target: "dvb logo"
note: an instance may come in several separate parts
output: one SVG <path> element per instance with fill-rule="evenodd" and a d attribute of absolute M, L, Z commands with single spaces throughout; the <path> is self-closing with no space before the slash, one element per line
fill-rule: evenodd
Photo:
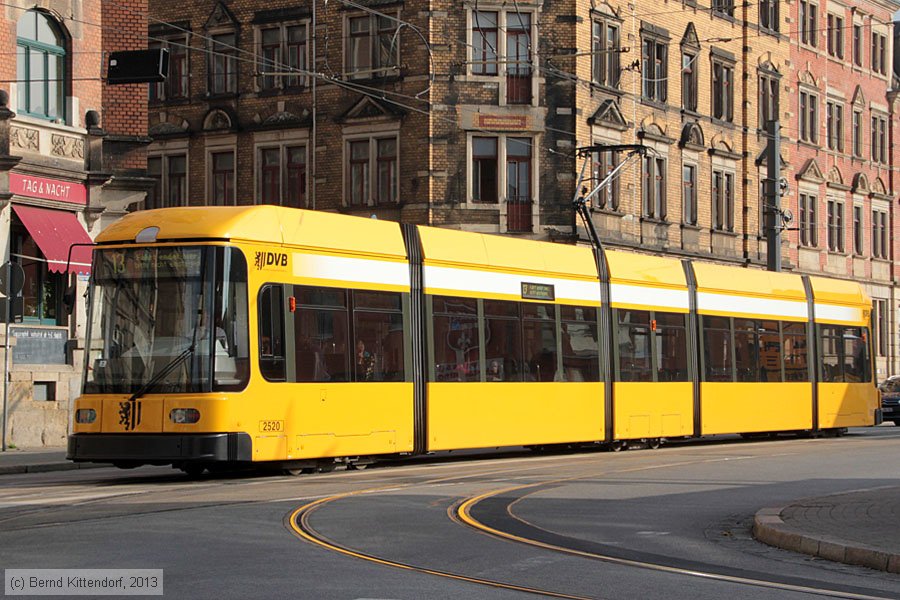
<path fill-rule="evenodd" d="M 265 256 L 265 266 L 272 266 L 287 267 L 287 254 L 283 253 L 271 253 L 267 252 Z"/>
<path fill-rule="evenodd" d="M 286 268 L 288 263 L 288 257 L 286 253 L 256 252 L 254 262 L 255 267 L 259 270 L 264 268 L 279 269 Z"/>

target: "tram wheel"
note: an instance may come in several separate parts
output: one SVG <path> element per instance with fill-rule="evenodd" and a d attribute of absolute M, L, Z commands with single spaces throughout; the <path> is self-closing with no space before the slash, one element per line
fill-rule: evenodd
<path fill-rule="evenodd" d="M 623 450 L 627 449 L 628 446 L 626 441 L 618 440 L 620 441 L 615 441 L 611 443 L 610 448 L 613 452 L 619 452 Z"/>
<path fill-rule="evenodd" d="M 199 464 L 195 464 L 189 463 L 181 466 L 180 469 L 182 471 L 190 477 L 195 478 L 199 477 L 203 474 L 206 469 L 205 465 Z"/>
<path fill-rule="evenodd" d="M 661 442 L 660 438 L 652 438 L 647 440 L 647 447 L 654 450 L 659 448 L 661 446 Z"/>
<path fill-rule="evenodd" d="M 302 468 L 286 468 L 282 469 L 282 474 L 289 476 L 298 476 L 304 474 L 310 474 L 316 471 L 315 469 L 310 467 L 304 467 Z"/>

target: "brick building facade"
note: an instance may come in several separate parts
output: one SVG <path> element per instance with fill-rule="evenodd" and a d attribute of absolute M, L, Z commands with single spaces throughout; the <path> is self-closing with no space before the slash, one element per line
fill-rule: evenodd
<path fill-rule="evenodd" d="M 792 159 L 791 193 L 785 202 L 795 215 L 794 230 L 788 232 L 790 261 L 799 271 L 861 281 L 873 300 L 875 356 L 879 379 L 898 372 L 897 342 L 898 270 L 894 262 L 896 251 L 894 229 L 896 197 L 894 140 L 898 140 L 897 118 L 900 111 L 896 89 L 892 92 L 892 19 L 899 6 L 895 2 L 861 1 L 845 4 L 804 0 L 791 5 L 792 28 L 798 30 L 791 40 L 791 66 L 784 85 L 790 102 L 782 130 Z"/>
<path fill-rule="evenodd" d="M 169 48 L 172 58 L 170 81 L 151 89 L 149 172 L 158 181 L 145 206 L 275 203 L 471 230 L 573 242 L 582 236 L 571 206 L 581 165 L 574 151 L 590 144 L 644 144 L 656 152 L 630 165 L 595 201 L 594 222 L 609 245 L 763 268 L 766 260 L 764 184 L 767 119 L 781 122 L 783 171 L 791 185 L 783 204 L 801 221 L 800 199 L 815 193 L 821 243 L 810 245 L 793 229 L 783 236 L 784 268 L 864 280 L 874 298 L 887 301 L 879 335 L 879 374 L 897 371 L 893 253 L 893 96 L 889 95 L 892 40 L 886 24 L 895 3 L 853 3 L 839 10 L 835 2 L 763 0 L 757 3 L 668 1 L 470 2 L 465 3 L 377 0 L 299 3 L 277 0 L 189 0 L 179 3 L 152 1 L 151 42 Z M 873 159 L 866 132 L 864 157 L 827 145 L 825 116 L 832 99 L 843 104 L 843 135 L 849 139 L 853 105 L 862 107 L 867 133 L 874 115 L 884 119 L 885 151 Z M 844 250 L 827 248 L 826 237 L 828 199 L 842 197 Z M 627 157 L 606 151 L 593 157 L 591 171 L 597 179 Z M 863 213 L 863 253 L 850 252 L 852 215 L 858 205 Z M 827 24 L 843 34 L 844 59 L 827 56 Z M 853 26 L 859 20 L 864 65 L 851 65 Z M 800 21 L 811 16 L 817 10 L 816 46 L 801 37 Z M 801 139 L 799 116 L 804 109 L 817 139 Z M 874 218 L 887 241 L 873 251 Z M 873 31 L 877 58 L 878 70 L 869 65 Z M 818 108 L 813 118 L 806 103 L 814 91 Z"/>
<path fill-rule="evenodd" d="M 71 403 L 80 391 L 86 307 L 83 298 L 90 266 L 90 254 L 85 247 L 74 248 L 69 262 L 69 245 L 76 242 L 89 244 L 96 233 L 143 200 L 149 181 L 145 178 L 147 115 L 145 86 L 108 87 L 102 82 L 105 51 L 146 47 L 146 3 L 139 0 L 125 6 L 93 0 L 41 0 L 28 2 L 11 0 L 0 13 L 0 121 L 0 242 L 5 258 L 21 268 L 21 278 L 13 271 L 22 314 L 0 341 L 10 348 L 6 443 L 19 446 L 61 445 L 66 441 Z M 73 285 L 75 302 L 71 316 L 64 307 L 63 295 Z M 0 329 L 5 330 L 5 314 L 0 315 Z"/>

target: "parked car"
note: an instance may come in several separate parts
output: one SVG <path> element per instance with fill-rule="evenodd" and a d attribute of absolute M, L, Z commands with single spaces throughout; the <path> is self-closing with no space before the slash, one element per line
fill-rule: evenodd
<path fill-rule="evenodd" d="M 881 402 L 883 417 L 885 421 L 891 421 L 896 425 L 900 426 L 900 376 L 892 376 L 879 385 L 879 389 L 881 393 Z"/>

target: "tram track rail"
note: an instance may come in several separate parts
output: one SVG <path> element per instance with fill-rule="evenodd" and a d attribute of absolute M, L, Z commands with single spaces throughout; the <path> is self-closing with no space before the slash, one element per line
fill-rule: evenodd
<path fill-rule="evenodd" d="M 857 600 L 892 600 L 884 591 L 845 585 L 823 585 L 818 581 L 801 577 L 775 576 L 757 571 L 745 570 L 605 545 L 562 535 L 540 527 L 515 514 L 514 507 L 532 495 L 555 486 L 587 480 L 589 477 L 579 476 L 504 487 L 454 501 L 445 513 L 451 521 L 493 538 L 538 549 L 626 567 L 731 584 L 816 596 Z M 312 523 L 313 514 L 326 506 L 349 498 L 393 492 L 414 487 L 443 484 L 476 476 L 464 475 L 399 485 L 394 484 L 320 498 L 296 508 L 285 517 L 285 527 L 300 539 L 330 551 L 384 566 L 495 588 L 518 591 L 546 597 L 586 600 L 606 600 L 601 596 L 579 594 L 562 590 L 544 589 L 437 568 L 377 555 L 350 547 L 319 532 Z M 658 465 L 593 473 L 590 477 L 723 460 L 734 460 L 729 457 L 721 459 L 696 459 Z M 476 474 L 482 477 L 503 472 Z M 522 468 L 514 471 L 520 477 Z M 537 464 L 531 470 L 543 467 Z"/>

